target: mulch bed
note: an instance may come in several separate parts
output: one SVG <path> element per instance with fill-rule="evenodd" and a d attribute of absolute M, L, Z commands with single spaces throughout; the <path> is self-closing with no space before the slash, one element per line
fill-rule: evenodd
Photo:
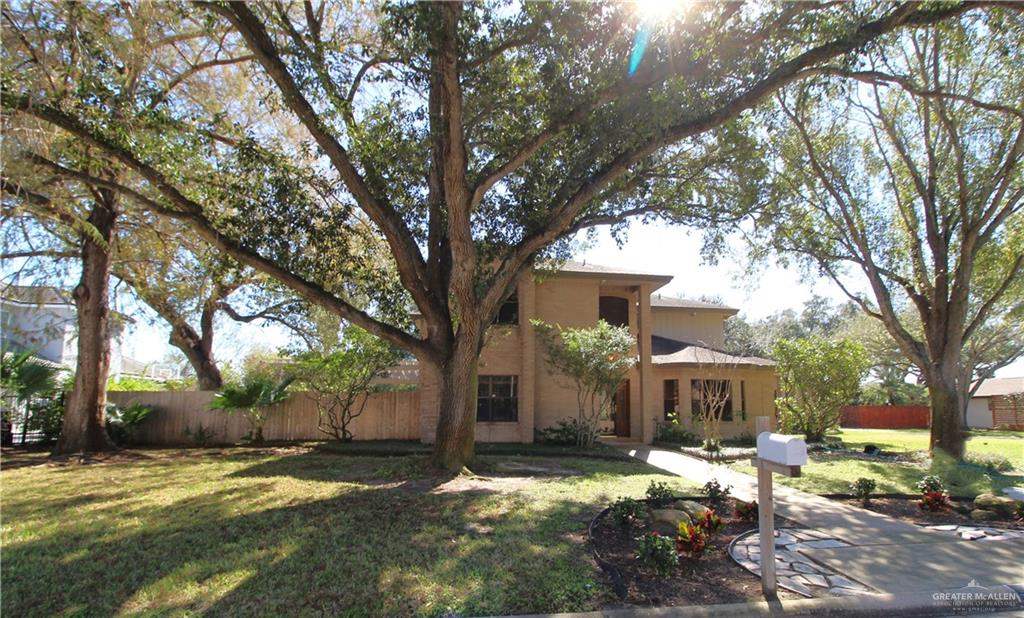
<path fill-rule="evenodd" d="M 886 497 L 882 498 L 872 498 L 866 509 L 901 520 L 913 523 L 975 525 L 1003 528 L 1021 528 L 1011 519 L 980 522 L 973 521 L 967 514 L 957 511 L 955 507 L 959 505 L 970 508 L 970 501 L 963 501 L 951 500 L 952 507 L 938 511 L 931 511 L 920 509 L 917 504 L 918 497 Z M 860 499 L 837 499 L 837 501 L 844 502 L 853 506 L 861 507 Z"/>
<path fill-rule="evenodd" d="M 680 564 L 671 576 L 663 577 L 639 566 L 636 559 L 637 538 L 649 530 L 646 525 L 621 526 L 608 516 L 598 517 L 592 528 L 591 544 L 597 555 L 618 572 L 619 577 L 611 576 L 613 588 L 619 588 L 618 592 L 625 593 L 620 602 L 621 606 L 674 606 L 744 602 L 763 599 L 760 579 L 733 561 L 727 551 L 731 541 L 741 533 L 757 528 L 757 522 L 746 522 L 730 517 L 722 517 L 724 525 L 709 543 L 704 555 L 695 561 L 681 556 Z M 779 589 L 779 597 L 797 599 L 804 597 Z M 776 527 L 794 525 L 785 519 L 776 517 Z"/>

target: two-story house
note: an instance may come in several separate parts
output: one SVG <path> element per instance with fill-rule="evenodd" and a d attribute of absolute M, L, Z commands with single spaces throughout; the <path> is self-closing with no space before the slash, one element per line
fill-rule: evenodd
<path fill-rule="evenodd" d="M 678 412 L 683 424 L 700 431 L 691 416 L 700 399 L 703 380 L 725 380 L 731 395 L 723 413 L 722 434 L 725 438 L 754 433 L 756 416 L 775 417 L 774 399 L 777 382 L 773 363 L 767 359 L 731 356 L 721 352 L 724 342 L 724 321 L 738 311 L 722 305 L 664 297 L 656 292 L 672 280 L 671 276 L 571 262 L 556 272 L 536 272 L 519 280 L 516 293 L 507 300 L 490 331 L 480 358 L 476 439 L 485 442 L 533 442 L 535 430 L 554 426 L 561 420 L 576 416 L 576 392 L 568 379 L 551 369 L 530 320 L 538 319 L 564 327 L 588 327 L 602 319 L 614 325 L 626 325 L 637 339 L 638 363 L 628 374 L 614 400 L 612 430 L 617 437 L 648 443 L 653 441 L 658 424 L 665 421 L 669 413 Z M 437 378 L 421 368 L 419 380 L 422 440 L 432 442 L 436 427 Z"/>
<path fill-rule="evenodd" d="M 8 285 L 0 289 L 0 337 L 5 348 L 30 351 L 39 358 L 70 369 L 74 368 L 77 358 L 77 311 L 70 292 L 50 286 L 30 286 Z M 122 364 L 122 344 L 125 327 L 133 319 L 114 311 L 112 323 L 111 362 L 111 375 L 120 375 Z"/>

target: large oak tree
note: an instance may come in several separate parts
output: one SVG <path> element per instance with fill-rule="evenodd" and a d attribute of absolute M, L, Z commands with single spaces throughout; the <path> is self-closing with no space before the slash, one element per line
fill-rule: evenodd
<path fill-rule="evenodd" d="M 879 41 L 855 66 L 826 65 L 818 69 L 823 78 L 791 89 L 778 99 L 791 127 L 788 139 L 778 139 L 780 198 L 767 213 L 765 231 L 776 249 L 803 257 L 834 279 L 867 314 L 879 320 L 922 377 L 932 403 L 931 446 L 961 459 L 964 453 L 963 419 L 969 392 L 980 380 L 1024 352 L 1021 328 L 1024 311 L 1024 72 L 1021 62 L 1024 21 L 1019 13 L 978 14 L 934 29 L 898 33 Z M 850 283 L 851 270 L 867 283 L 867 293 Z M 838 86 L 845 96 L 820 100 Z"/>
<path fill-rule="evenodd" d="M 240 101 L 256 99 L 271 113 L 286 113 L 307 135 L 306 147 L 277 149 L 271 186 L 287 187 L 289 175 L 314 172 L 339 191 L 336 203 L 289 204 L 286 191 L 255 191 L 238 180 L 254 173 L 253 159 L 224 141 L 204 140 L 201 129 L 221 120 L 196 116 L 198 108 L 169 94 L 154 108 L 116 117 L 82 91 L 57 98 L 5 74 L 3 104 L 9 114 L 26 115 L 63 131 L 132 177 L 132 183 L 91 176 L 91 182 L 186 223 L 202 238 L 239 261 L 273 277 L 316 304 L 411 352 L 440 383 L 434 463 L 456 470 L 473 458 L 476 365 L 487 327 L 516 282 L 539 259 L 564 255 L 568 240 L 581 230 L 643 217 L 710 226 L 737 218 L 761 199 L 755 188 L 763 166 L 748 137 L 750 121 L 742 115 L 782 88 L 812 74 L 823 65 L 849 57 L 880 36 L 907 27 L 927 27 L 986 5 L 982 3 L 861 3 L 695 4 L 660 24 L 641 24 L 632 4 L 452 3 L 401 4 L 362 14 L 331 3 L 203 3 L 183 9 L 209 11 L 210 29 L 244 45 L 258 67 Z M 322 259 L 334 237 L 344 237 L 354 223 L 353 210 L 360 211 L 387 243 L 403 294 L 358 305 Z M 184 143 L 204 150 L 205 175 L 191 172 L 167 153 Z M 422 314 L 423 328 L 414 333 L 392 319 L 404 297 Z M 276 150 L 274 125 L 245 126 L 261 150 Z M 89 175 L 79 162 L 59 161 L 60 167 Z M 628 70 L 631 55 L 641 61 Z"/>

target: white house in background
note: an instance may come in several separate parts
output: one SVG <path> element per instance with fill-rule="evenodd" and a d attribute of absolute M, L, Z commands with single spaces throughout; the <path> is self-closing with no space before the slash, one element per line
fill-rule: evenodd
<path fill-rule="evenodd" d="M 77 358 L 76 309 L 70 292 L 50 286 L 27 286 L 7 285 L 0 290 L 0 340 L 5 348 L 20 350 L 30 350 L 36 357 L 73 369 Z M 112 320 L 111 363 L 111 375 L 121 374 L 123 364 L 122 347 L 125 325 L 133 320 L 117 312 Z"/>
<path fill-rule="evenodd" d="M 966 412 L 966 423 L 969 428 L 1000 428 L 1024 430 L 1024 377 L 1011 377 L 1009 378 L 990 378 L 983 381 L 974 396 L 969 400 Z"/>

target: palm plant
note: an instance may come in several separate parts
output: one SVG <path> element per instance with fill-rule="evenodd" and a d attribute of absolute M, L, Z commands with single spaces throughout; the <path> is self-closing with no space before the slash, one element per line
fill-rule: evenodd
<path fill-rule="evenodd" d="M 256 444 L 264 441 L 263 430 L 267 415 L 267 408 L 286 400 L 290 394 L 287 389 L 295 378 L 288 377 L 280 381 L 261 375 L 251 375 L 244 378 L 241 384 L 225 386 L 216 393 L 211 403 L 211 408 L 231 413 L 239 411 L 245 413 L 249 420 L 251 428 L 251 440 Z"/>
<path fill-rule="evenodd" d="M 41 395 L 52 395 L 57 389 L 57 379 L 58 369 L 41 363 L 34 359 L 31 351 L 13 352 L 0 348 L 0 382 L 5 400 L 14 399 L 16 410 L 24 408 L 24 416 L 22 424 L 22 443 L 30 423 L 30 406 L 26 404 L 35 397 Z"/>

